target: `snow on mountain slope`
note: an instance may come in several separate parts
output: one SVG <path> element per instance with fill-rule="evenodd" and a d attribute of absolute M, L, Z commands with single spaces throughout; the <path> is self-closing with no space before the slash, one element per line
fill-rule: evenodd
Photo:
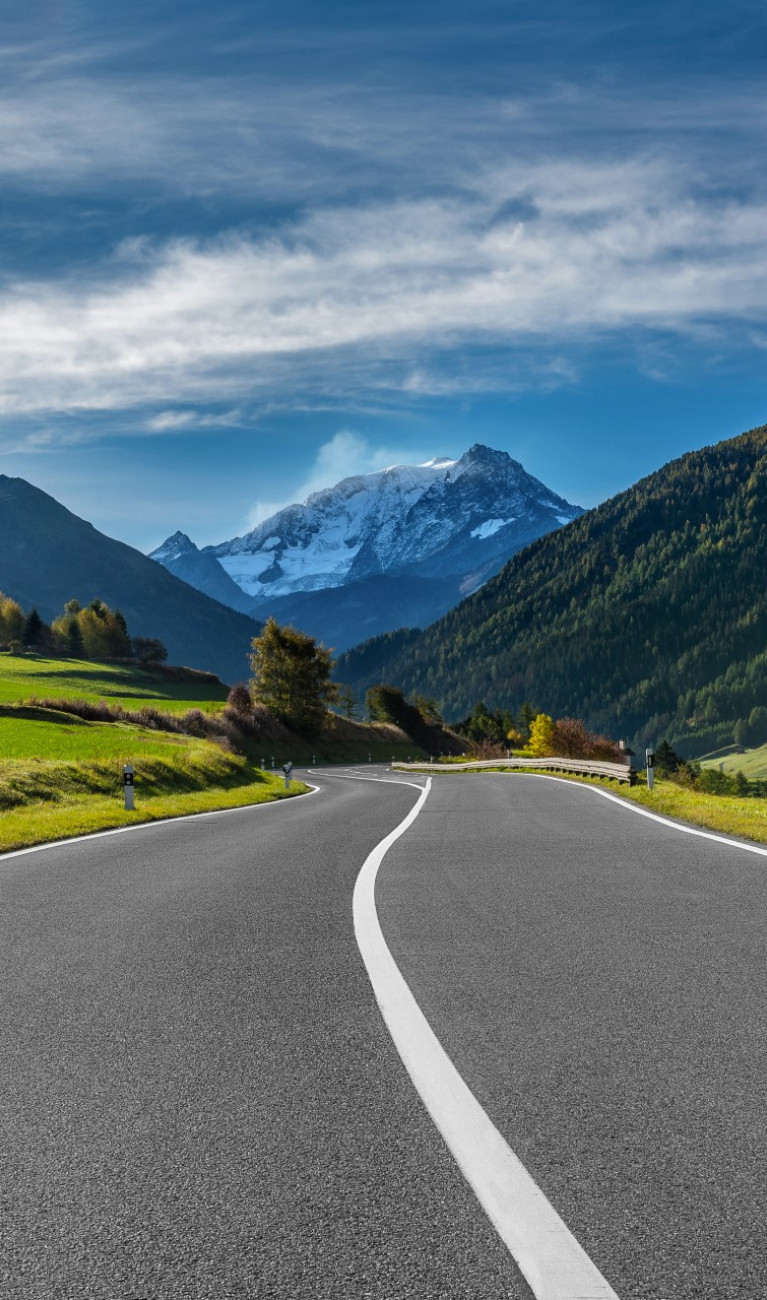
<path fill-rule="evenodd" d="M 201 551 L 214 557 L 234 582 L 254 599 L 254 609 L 279 596 L 338 587 L 377 574 L 407 573 L 421 577 L 456 578 L 463 594 L 475 589 L 525 543 L 582 513 L 530 475 L 507 454 L 476 444 L 458 460 L 440 457 L 418 466 L 394 466 L 367 475 L 350 477 L 309 497 L 305 504 L 289 506 L 244 536 Z M 175 537 L 152 555 L 163 562 L 161 552 L 174 543 Z"/>

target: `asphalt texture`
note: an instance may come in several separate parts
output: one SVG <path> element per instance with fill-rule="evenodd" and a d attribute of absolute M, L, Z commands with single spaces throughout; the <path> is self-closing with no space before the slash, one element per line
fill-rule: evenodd
<path fill-rule="evenodd" d="M 296 801 L 146 828 L 0 861 L 0 1295 L 6 1300 L 187 1300 L 272 1297 L 365 1300 L 530 1300 L 530 1292 L 478 1205 L 413 1090 L 380 1017 L 354 940 L 351 907 L 353 884 L 367 854 L 411 809 L 419 792 L 392 779 L 375 782 L 319 774 L 320 793 Z M 528 775 L 438 777 L 419 819 L 388 853 L 378 877 L 377 900 L 383 934 L 427 1017 L 468 1085 L 622 1300 L 761 1299 L 767 1290 L 767 1065 L 766 1012 L 767 860 L 647 820 L 585 788 Z"/>
<path fill-rule="evenodd" d="M 420 818 L 389 852 L 378 877 L 377 904 L 382 928 L 398 965 L 438 1037 L 478 1100 L 622 1300 L 761 1300 L 767 1293 L 767 858 L 686 834 L 617 806 L 588 788 L 530 775 L 439 776 Z"/>
<path fill-rule="evenodd" d="M 0 860 L 0 1293 L 4 1300 L 214 1300 L 275 1297 L 345 1300 L 529 1299 L 529 1290 L 476 1202 L 414 1091 L 380 1017 L 354 940 L 351 902 L 354 882 L 367 853 L 407 815 L 419 793 L 406 785 L 319 777 L 320 793 L 284 803 L 160 825 Z"/>

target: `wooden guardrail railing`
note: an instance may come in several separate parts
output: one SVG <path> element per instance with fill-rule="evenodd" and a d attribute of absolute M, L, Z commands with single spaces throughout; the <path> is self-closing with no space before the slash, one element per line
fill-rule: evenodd
<path fill-rule="evenodd" d="M 630 761 L 622 762 L 612 762 L 562 757 L 547 757 L 543 758 L 522 758 L 481 760 L 458 763 L 421 762 L 417 763 L 394 762 L 391 767 L 398 770 L 426 770 L 434 772 L 444 772 L 485 769 L 490 768 L 547 770 L 606 777 L 624 783 L 633 784 L 635 776 L 630 767 Z"/>

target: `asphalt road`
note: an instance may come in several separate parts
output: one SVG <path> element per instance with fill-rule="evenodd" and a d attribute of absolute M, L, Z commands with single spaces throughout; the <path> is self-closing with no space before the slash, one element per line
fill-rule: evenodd
<path fill-rule="evenodd" d="M 481 1104 L 622 1300 L 761 1300 L 767 1293 L 767 859 L 682 833 L 617 806 L 582 786 L 516 775 L 439 778 L 416 824 L 390 851 L 379 879 L 377 899 L 381 924 L 394 957 L 437 1036 Z"/>
<path fill-rule="evenodd" d="M 92 840 L 0 862 L 0 1200 L 0 1295 L 5 1300 L 189 1300 L 259 1297 L 355 1298 L 528 1297 L 528 1292 L 418 1100 L 382 1022 L 353 937 L 351 903 L 354 882 L 366 854 L 410 811 L 418 792 L 407 786 L 322 779 L 320 795 Z"/>
<path fill-rule="evenodd" d="M 134 831 L 0 861 L 0 1296 L 124 1300 L 248 1297 L 529 1299 L 530 1295 L 421 1105 L 383 1025 L 355 944 L 351 921 L 352 886 L 366 855 L 411 809 L 418 792 L 403 784 L 318 777 L 321 792 L 306 799 Z M 642 819 L 586 790 L 531 776 L 438 778 L 420 817 L 384 860 L 376 890 L 382 929 L 402 971 L 445 1048 L 491 1117 L 622 1299 L 762 1298 L 767 1277 L 765 972 L 767 861 Z"/>

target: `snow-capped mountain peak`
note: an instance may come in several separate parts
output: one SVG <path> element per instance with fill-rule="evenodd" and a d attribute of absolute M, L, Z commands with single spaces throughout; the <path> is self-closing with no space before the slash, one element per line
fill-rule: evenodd
<path fill-rule="evenodd" d="M 477 443 L 458 458 L 441 455 L 419 464 L 395 465 L 363 475 L 352 475 L 276 513 L 246 534 L 200 551 L 182 531 L 174 534 L 151 556 L 188 582 L 220 600 L 262 618 L 272 613 L 280 622 L 290 622 L 339 649 L 405 624 L 425 626 L 480 586 L 523 546 L 583 513 L 529 474 L 508 454 Z"/>
<path fill-rule="evenodd" d="M 349 477 L 330 488 L 313 493 L 303 504 L 288 506 L 246 534 L 207 549 L 202 552 L 215 556 L 234 582 L 255 601 L 342 586 L 376 574 L 415 572 L 423 576 L 479 575 L 476 586 L 524 544 L 581 512 L 548 489 L 507 454 L 476 443 L 459 460 L 441 455 L 419 465 L 394 465 L 368 474 Z"/>
<path fill-rule="evenodd" d="M 177 531 L 165 541 L 162 545 L 152 552 L 149 557 L 167 566 L 170 561 L 178 560 L 183 556 L 197 553 L 198 549 L 189 537 L 181 531 Z"/>

